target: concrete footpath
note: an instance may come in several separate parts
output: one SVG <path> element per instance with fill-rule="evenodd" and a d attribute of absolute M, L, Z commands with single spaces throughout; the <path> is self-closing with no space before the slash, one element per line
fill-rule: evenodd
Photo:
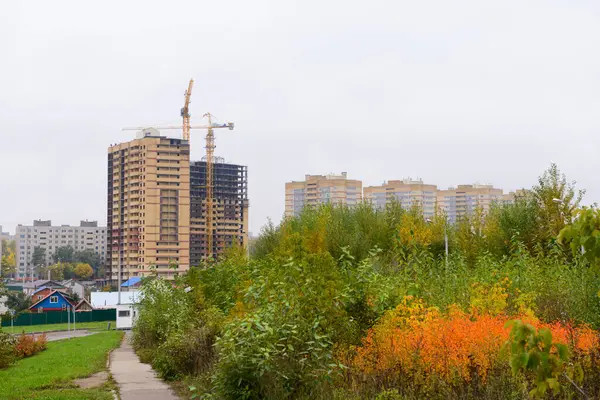
<path fill-rule="evenodd" d="M 150 365 L 141 363 L 132 348 L 129 342 L 130 336 L 129 331 L 125 336 L 120 348 L 116 349 L 111 353 L 110 360 L 110 371 L 119 388 L 120 396 L 121 400 L 176 400 L 179 398 L 174 395 L 169 386 L 158 378 Z"/>

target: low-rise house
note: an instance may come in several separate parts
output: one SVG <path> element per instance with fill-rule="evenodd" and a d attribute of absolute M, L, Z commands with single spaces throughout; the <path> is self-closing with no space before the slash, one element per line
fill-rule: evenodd
<path fill-rule="evenodd" d="M 126 291 L 137 290 L 141 285 L 141 278 L 139 277 L 131 277 L 126 281 L 121 284 L 121 286 L 122 290 Z"/>
<path fill-rule="evenodd" d="M 81 312 L 92 311 L 93 309 L 92 305 L 91 305 L 85 298 L 80 301 L 79 301 L 75 307 L 75 311 L 77 312 Z"/>
<path fill-rule="evenodd" d="M 36 302 L 36 303 L 29 307 L 29 312 L 37 312 L 39 313 L 53 311 L 65 311 L 69 307 L 73 307 L 76 305 L 72 299 L 66 294 L 56 290 L 54 290 L 44 298 Z"/>
<path fill-rule="evenodd" d="M 51 293 L 57 289 L 55 289 L 43 286 L 34 291 L 30 296 L 32 303 L 35 303 L 43 299 L 49 295 Z"/>
<path fill-rule="evenodd" d="M 82 300 L 85 296 L 86 287 L 83 283 L 73 279 L 69 279 L 61 282 L 62 285 L 67 288 L 68 291 L 73 295 Z"/>
<path fill-rule="evenodd" d="M 23 284 L 23 291 L 26 295 L 31 296 L 38 288 L 45 287 L 55 289 L 66 289 L 61 283 L 56 281 L 50 280 L 37 280 L 32 282 L 27 282 Z"/>

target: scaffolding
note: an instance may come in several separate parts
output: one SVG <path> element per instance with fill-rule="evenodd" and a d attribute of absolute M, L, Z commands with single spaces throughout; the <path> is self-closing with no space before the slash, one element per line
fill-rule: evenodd
<path fill-rule="evenodd" d="M 212 215 L 213 227 L 212 231 L 213 239 L 212 249 L 208 249 L 208 243 L 206 231 L 207 165 L 206 160 L 191 162 L 190 167 L 190 223 L 190 265 L 198 265 L 208 256 L 215 259 L 233 245 L 246 246 L 248 237 L 248 217 L 247 166 L 228 164 L 220 158 L 215 158 L 213 166 L 213 206 Z"/>

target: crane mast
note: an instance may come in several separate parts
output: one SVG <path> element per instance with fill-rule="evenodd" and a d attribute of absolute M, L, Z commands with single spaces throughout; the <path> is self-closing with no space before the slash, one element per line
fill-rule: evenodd
<path fill-rule="evenodd" d="M 192 91 L 194 80 L 190 79 L 188 88 L 185 92 L 184 96 L 185 100 L 184 105 L 181 110 L 181 115 L 183 119 L 183 139 L 189 141 L 190 139 L 190 118 L 189 107 Z"/>
<path fill-rule="evenodd" d="M 206 227 L 207 247 L 206 260 L 209 261 L 213 254 L 213 188 L 214 179 L 213 181 L 214 151 L 215 147 L 214 140 L 214 134 L 212 124 L 212 117 L 210 113 L 205 113 L 204 115 L 208 120 L 208 128 L 206 138 L 206 216 Z"/>

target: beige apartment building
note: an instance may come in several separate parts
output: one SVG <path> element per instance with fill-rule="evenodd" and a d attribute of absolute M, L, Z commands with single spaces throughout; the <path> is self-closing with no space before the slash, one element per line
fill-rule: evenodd
<path fill-rule="evenodd" d="M 360 203 L 362 199 L 362 182 L 359 180 L 352 180 L 347 178 L 347 173 L 343 171 L 341 175 L 306 175 L 304 181 L 293 181 L 285 184 L 285 215 L 289 217 L 299 215 L 302 210 L 305 206 L 315 206 L 329 203 L 346 205 L 351 206 Z"/>
<path fill-rule="evenodd" d="M 190 156 L 188 141 L 161 136 L 157 130 L 151 128 L 139 133 L 136 139 L 112 146 L 108 150 L 108 210 L 107 243 L 109 247 L 108 262 L 111 282 L 117 282 L 119 265 L 122 271 L 122 281 L 134 276 L 144 276 L 150 274 L 154 268 L 160 276 L 171 277 L 176 273 L 169 266 L 173 263 L 177 263 L 179 272 L 187 270 L 190 264 Z"/>
<path fill-rule="evenodd" d="M 484 213 L 488 212 L 491 206 L 494 202 L 507 203 L 514 201 L 514 193 L 504 194 L 502 189 L 494 188 L 492 185 L 472 184 L 470 185 L 459 185 L 454 188 L 450 188 L 446 190 L 439 190 L 437 194 L 437 200 L 438 206 L 447 216 L 449 222 L 454 223 L 459 219 L 472 213 L 477 207 L 481 208 Z"/>
<path fill-rule="evenodd" d="M 384 209 L 389 202 L 396 201 L 405 209 L 409 209 L 415 205 L 421 206 L 425 218 L 431 218 L 435 214 L 438 189 L 436 185 L 424 184 L 422 180 L 411 180 L 411 178 L 402 180 L 392 180 L 385 182 L 380 186 L 370 186 L 364 188 L 364 198 L 372 204 L 376 209 Z"/>

